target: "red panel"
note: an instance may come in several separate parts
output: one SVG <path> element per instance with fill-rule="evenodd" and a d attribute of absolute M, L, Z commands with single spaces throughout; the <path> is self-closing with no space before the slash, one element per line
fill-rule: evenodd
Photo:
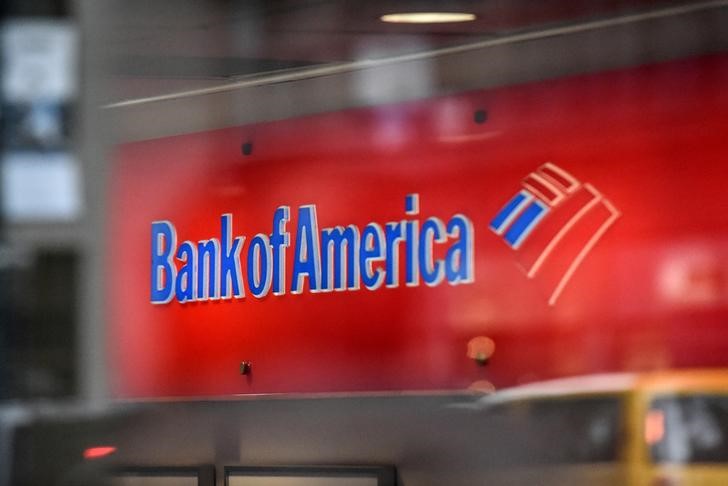
<path fill-rule="evenodd" d="M 555 244 L 539 268 L 533 270 L 532 276 L 549 294 L 549 300 L 555 304 L 562 290 L 568 284 L 573 271 L 578 270 L 579 263 L 587 258 L 590 251 L 598 242 L 597 238 L 610 228 L 611 224 L 616 221 L 617 215 L 611 211 L 603 202 L 597 199 L 593 206 L 584 206 L 585 211 L 577 218 L 571 220 L 572 225 Z"/>
<path fill-rule="evenodd" d="M 252 393 L 464 389 L 479 380 L 489 380 L 498 387 L 536 379 L 588 372 L 728 364 L 728 199 L 725 192 L 728 121 L 728 55 L 718 55 L 634 69 L 575 77 L 390 106 L 352 110 L 135 143 L 118 147 L 111 192 L 108 321 L 115 393 L 121 397 L 200 396 Z M 271 294 L 257 300 L 248 290 L 245 299 L 154 305 L 150 303 L 151 222 L 165 220 L 174 224 L 179 242 L 220 238 L 220 215 L 233 214 L 233 236 L 246 236 L 242 261 L 255 234 L 272 234 L 273 213 L 281 205 L 291 206 L 290 233 L 294 244 L 298 207 L 315 203 L 319 228 L 417 220 L 421 226 L 432 215 L 447 223 L 456 213 L 466 215 L 474 225 L 474 278 L 472 283 L 406 286 L 404 247 L 400 244 L 399 287 L 325 293 Z M 529 278 L 520 265 L 524 257 L 530 261 L 539 236 L 578 190 L 547 212 L 516 251 L 488 226 L 504 204 L 522 189 L 521 181 L 549 161 L 583 184 L 590 184 L 607 200 L 570 239 L 568 257 L 577 255 L 608 215 L 606 203 L 620 214 L 589 249 L 552 306 L 552 279 Z M 478 336 L 492 337 L 496 348 L 487 366 L 479 367 L 467 354 L 469 341 Z M 405 215 L 405 195 L 419 193 L 419 216 Z M 288 249 L 286 272 L 287 287 L 292 281 L 293 247 Z M 487 109 L 486 124 L 473 123 L 473 110 Z M 441 258 L 451 243 L 433 245 L 435 258 Z M 239 149 L 245 140 L 253 143 L 252 155 L 244 156 Z M 240 375 L 240 362 L 252 362 L 252 373 Z M 556 172 L 551 178 L 567 186 L 573 182 Z"/>
<path fill-rule="evenodd" d="M 534 229 L 530 237 L 521 247 L 519 254 L 519 260 L 522 264 L 525 271 L 529 273 L 536 271 L 536 267 L 541 265 L 553 248 L 570 226 L 574 225 L 580 216 L 596 198 L 593 193 L 582 187 L 560 205 L 558 209 L 548 214 L 545 222 Z"/>
<path fill-rule="evenodd" d="M 564 190 L 574 190 L 578 183 L 575 179 L 569 177 L 563 172 L 558 170 L 551 164 L 546 164 L 539 169 L 541 175 L 560 187 Z"/>
<path fill-rule="evenodd" d="M 546 180 L 536 175 L 532 174 L 524 179 L 523 184 L 528 189 L 549 205 L 558 203 L 559 200 L 562 194 L 558 187 L 551 184 Z"/>

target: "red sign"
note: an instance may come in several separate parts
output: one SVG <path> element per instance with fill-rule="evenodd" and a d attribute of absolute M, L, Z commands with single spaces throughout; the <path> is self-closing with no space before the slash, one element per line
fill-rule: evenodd
<path fill-rule="evenodd" d="M 200 396 L 259 393 L 430 390 L 460 390 L 490 382 L 498 387 L 541 378 L 602 371 L 728 365 L 728 232 L 728 145 L 728 56 L 718 55 L 634 69 L 587 75 L 395 105 L 345 111 L 133 143 L 118 147 L 111 196 L 109 266 L 110 342 L 117 397 Z"/>

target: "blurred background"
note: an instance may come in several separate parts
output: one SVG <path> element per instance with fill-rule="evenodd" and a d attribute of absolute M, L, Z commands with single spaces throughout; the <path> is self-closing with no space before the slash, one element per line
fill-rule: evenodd
<path fill-rule="evenodd" d="M 262 484 L 244 476 L 293 477 L 283 485 L 454 484 L 577 484 L 714 485 L 728 482 L 728 331 L 728 271 L 727 197 L 723 193 L 728 69 L 728 2 L 640 0 L 265 1 L 5 0 L 0 9 L 0 484 L 106 484 L 112 475 L 120 485 Z M 420 192 L 425 216 L 474 215 L 476 235 L 475 285 L 338 294 L 339 300 L 292 299 L 154 306 L 148 300 L 149 223 L 175 217 L 180 241 L 219 236 L 219 214 L 234 212 L 236 235 L 267 234 L 276 206 L 318 203 L 323 226 L 401 220 L 405 193 Z M 488 225 L 526 176 L 545 162 L 562 163 L 587 185 L 592 182 L 622 213 L 562 295 L 534 286 Z M 248 331 L 239 323 L 264 322 L 273 331 Z M 257 375 L 241 377 L 243 363 L 252 358 Z M 365 467 L 353 476 L 334 467 Z M 386 17 L 425 12 L 427 17 Z M 562 435 L 561 449 L 550 441 Z"/>
<path fill-rule="evenodd" d="M 83 208 L 80 165 L 76 142 L 72 136 L 79 89 L 79 30 L 65 2 L 39 2 L 29 6 L 26 2 L 4 3 L 2 39 L 2 216 L 3 220 L 2 265 L 2 385 L 0 389 L 4 399 L 50 397 L 58 398 L 74 396 L 79 390 L 76 368 L 78 313 L 78 273 L 81 251 L 78 233 Z"/>

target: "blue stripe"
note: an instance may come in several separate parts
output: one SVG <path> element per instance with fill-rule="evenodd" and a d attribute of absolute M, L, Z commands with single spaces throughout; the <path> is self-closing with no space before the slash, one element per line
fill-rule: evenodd
<path fill-rule="evenodd" d="M 526 208 L 510 227 L 504 237 L 511 247 L 517 247 L 523 239 L 527 236 L 541 217 L 545 214 L 546 206 L 539 201 L 535 201 Z"/>
<path fill-rule="evenodd" d="M 519 192 L 506 204 L 490 223 L 490 228 L 494 231 L 499 231 L 504 223 L 508 218 L 519 206 L 526 198 L 526 196 L 523 192 Z"/>

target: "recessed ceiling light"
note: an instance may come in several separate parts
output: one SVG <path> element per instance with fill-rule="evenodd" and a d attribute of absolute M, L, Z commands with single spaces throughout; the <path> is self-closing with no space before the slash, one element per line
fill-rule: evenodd
<path fill-rule="evenodd" d="M 383 15 L 380 18 L 381 21 L 389 23 L 414 23 L 418 24 L 433 23 L 443 23 L 466 22 L 475 20 L 476 16 L 471 13 L 445 12 L 411 12 L 409 13 L 395 13 Z"/>

